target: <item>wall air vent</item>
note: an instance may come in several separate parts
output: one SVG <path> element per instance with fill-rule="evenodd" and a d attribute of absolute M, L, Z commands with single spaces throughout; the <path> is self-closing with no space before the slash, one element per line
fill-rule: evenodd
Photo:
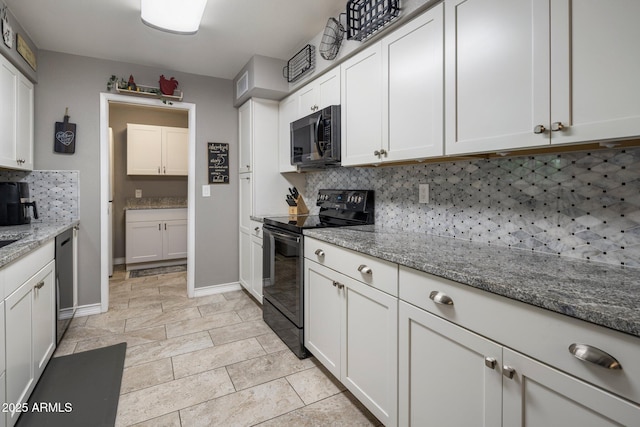
<path fill-rule="evenodd" d="M 243 95 L 248 91 L 249 87 L 249 74 L 247 69 L 237 81 L 236 84 L 236 99 L 240 98 Z"/>

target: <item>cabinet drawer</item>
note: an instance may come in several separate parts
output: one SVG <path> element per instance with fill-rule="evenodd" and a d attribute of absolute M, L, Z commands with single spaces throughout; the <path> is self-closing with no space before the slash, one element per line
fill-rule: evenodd
<path fill-rule="evenodd" d="M 399 296 L 401 300 L 417 306 L 506 346 L 635 402 L 640 402 L 640 338 L 506 298 L 462 284 L 400 266 L 399 277 Z M 570 353 L 569 346 L 575 343 L 591 345 L 613 356 L 622 366 L 621 370 L 608 369 L 578 359 Z M 445 302 L 448 297 L 453 304 L 438 304 L 433 299 Z M 432 300 L 431 293 L 436 292 Z"/>
<path fill-rule="evenodd" d="M 11 263 L 3 269 L 4 281 L 5 284 L 4 295 L 8 296 L 16 290 L 21 285 L 42 268 L 50 261 L 54 259 L 55 253 L 55 245 L 53 239 L 40 247 L 28 253 Z"/>
<path fill-rule="evenodd" d="M 187 208 L 170 208 L 168 209 L 131 209 L 126 211 L 126 222 L 151 221 L 181 220 L 187 220 Z"/>
<path fill-rule="evenodd" d="M 324 242 L 310 238 L 305 237 L 304 249 L 305 257 L 318 263 L 394 296 L 398 296 L 398 267 L 396 264 L 373 257 L 359 253 Z"/>

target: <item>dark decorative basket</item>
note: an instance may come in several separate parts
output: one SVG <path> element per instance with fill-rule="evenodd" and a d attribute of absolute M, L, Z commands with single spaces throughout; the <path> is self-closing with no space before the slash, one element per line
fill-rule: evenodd
<path fill-rule="evenodd" d="M 338 53 L 344 36 L 345 30 L 339 20 L 332 17 L 328 19 L 323 35 L 319 49 L 320 55 L 326 60 L 331 60 L 335 59 Z"/>
<path fill-rule="evenodd" d="M 296 81 L 305 74 L 313 70 L 315 66 L 315 51 L 314 46 L 308 44 L 289 60 L 287 64 L 283 69 L 283 75 L 289 83 Z"/>
<path fill-rule="evenodd" d="M 349 0 L 347 4 L 347 39 L 362 41 L 374 33 L 389 22 L 396 18 L 400 12 L 399 0 Z"/>

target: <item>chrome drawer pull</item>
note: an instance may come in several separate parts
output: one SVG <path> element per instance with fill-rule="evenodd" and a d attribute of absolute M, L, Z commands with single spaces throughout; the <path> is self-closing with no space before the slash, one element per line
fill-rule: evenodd
<path fill-rule="evenodd" d="M 495 358 L 491 357 L 485 357 L 485 366 L 490 369 L 495 369 L 495 368 L 497 361 Z"/>
<path fill-rule="evenodd" d="M 369 267 L 363 264 L 358 267 L 358 271 L 362 273 L 363 274 L 371 275 L 372 273 L 372 269 Z"/>
<path fill-rule="evenodd" d="M 43 287 L 45 283 L 44 281 L 41 281 L 33 287 L 38 290 L 39 290 Z"/>
<path fill-rule="evenodd" d="M 438 291 L 432 291 L 429 296 L 429 298 L 435 302 L 435 303 L 445 305 L 454 305 L 453 301 L 450 297 L 445 294 Z"/>
<path fill-rule="evenodd" d="M 578 344 L 574 343 L 569 346 L 570 353 L 575 357 L 583 361 L 589 362 L 607 369 L 612 369 L 616 370 L 623 369 L 621 365 L 614 357 L 603 351 L 595 347 L 585 344 Z"/>
<path fill-rule="evenodd" d="M 325 256 L 325 252 L 321 249 L 317 249 L 314 253 L 319 257 L 323 257 Z"/>

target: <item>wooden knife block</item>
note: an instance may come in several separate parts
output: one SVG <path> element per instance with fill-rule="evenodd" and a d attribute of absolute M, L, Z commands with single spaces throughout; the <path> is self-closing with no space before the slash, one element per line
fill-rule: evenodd
<path fill-rule="evenodd" d="M 297 206 L 289 206 L 289 215 L 302 215 L 310 213 L 301 195 L 299 195 L 295 200 Z"/>

